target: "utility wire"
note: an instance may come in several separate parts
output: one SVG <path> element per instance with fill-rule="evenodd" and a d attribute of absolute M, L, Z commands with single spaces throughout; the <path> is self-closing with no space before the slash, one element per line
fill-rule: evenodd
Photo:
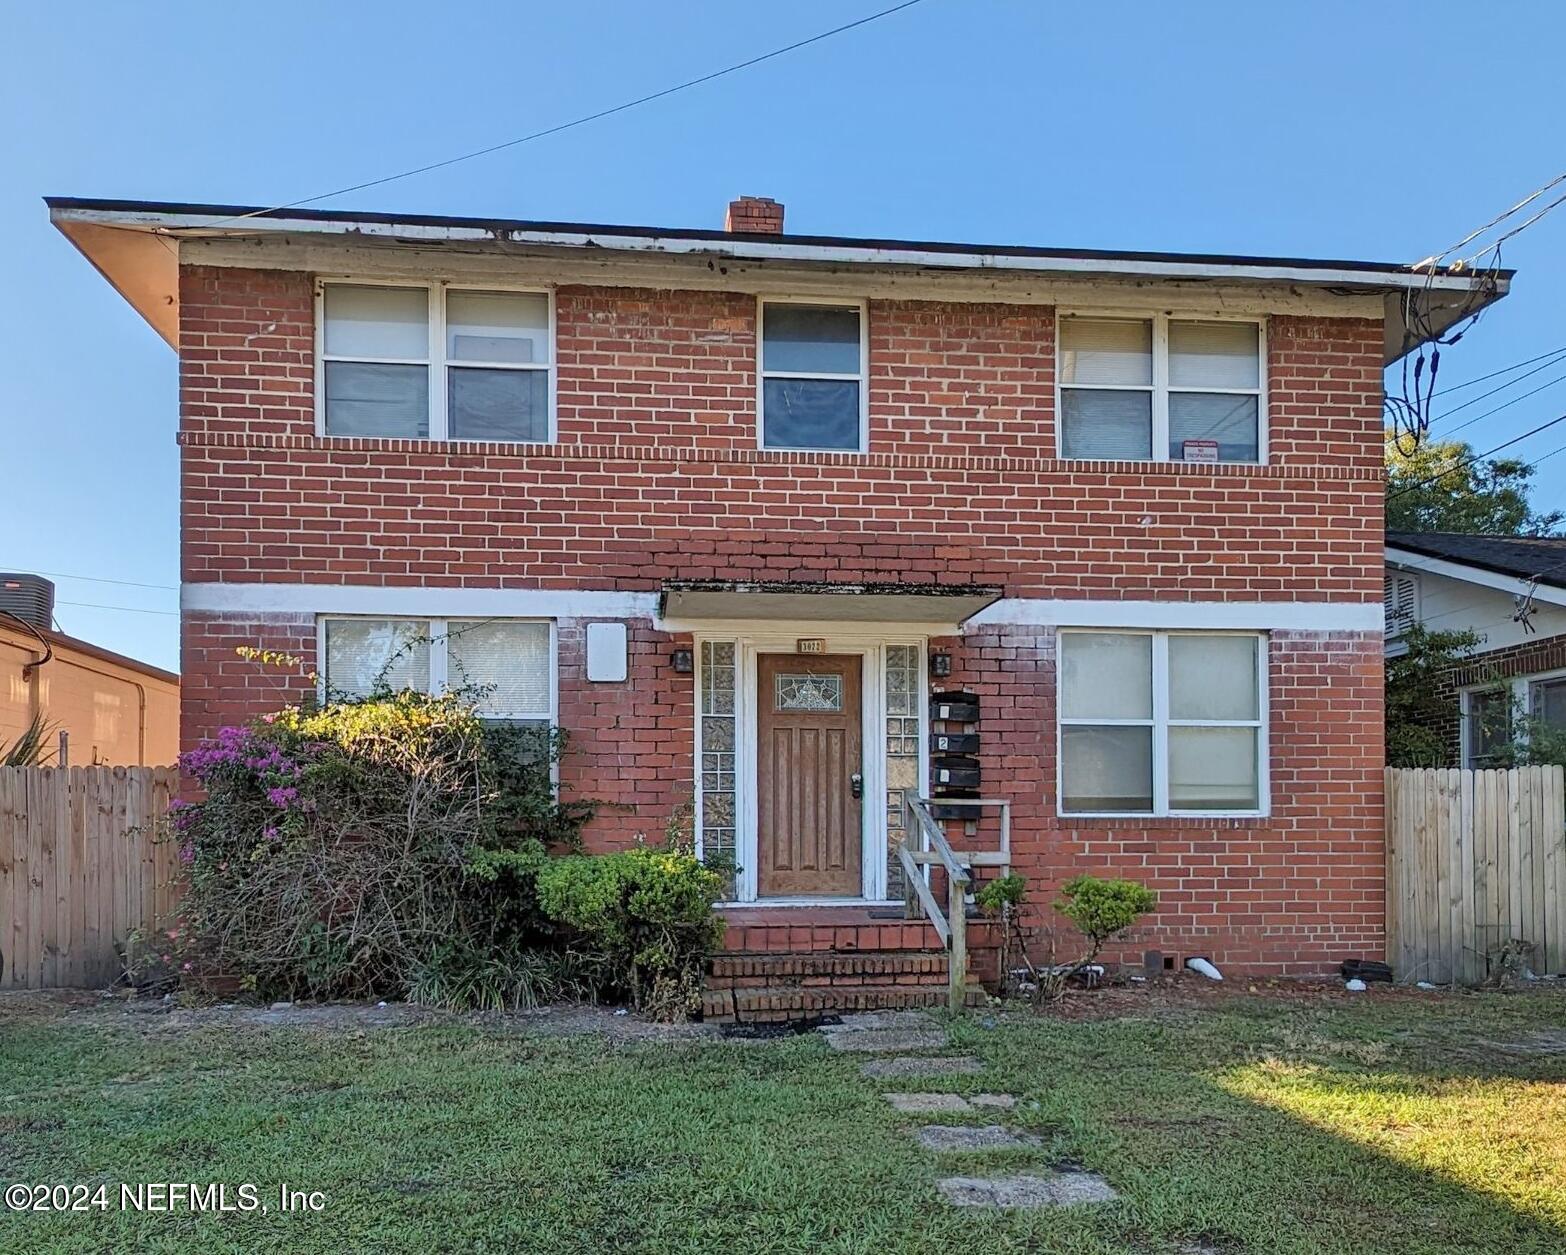
<path fill-rule="evenodd" d="M 806 38 L 671 86 L 577 118 L 509 140 L 394 174 L 366 181 L 267 209 L 260 209 L 187 228 L 170 228 L 174 230 L 203 230 L 310 204 L 426 173 L 509 149 L 594 122 L 713 81 L 798 50 L 913 7 L 924 0 L 903 0 L 903 2 Z"/>
<path fill-rule="evenodd" d="M 1434 268 L 1446 257 L 1467 245 L 1521 210 L 1562 182 L 1566 182 L 1566 173 L 1562 173 L 1551 180 L 1497 216 L 1471 232 L 1444 251 L 1414 264 L 1413 269 Z M 1496 242 L 1498 244 L 1530 225 L 1560 201 L 1556 201 L 1520 227 Z M 1473 256 L 1480 256 L 1488 248 Z"/>
<path fill-rule="evenodd" d="M 41 570 L 29 568 L 30 573 L 58 579 L 68 579 L 140 588 L 174 591 L 179 591 L 178 586 L 127 581 L 102 577 L 95 577 Z"/>
<path fill-rule="evenodd" d="M 84 608 L 92 608 L 115 611 L 169 616 L 178 618 L 180 612 L 134 607 L 109 605 L 98 603 L 86 603 L 71 601 L 58 601 L 54 604 Z"/>
<path fill-rule="evenodd" d="M 1566 355 L 1566 344 L 1555 348 L 1537 356 L 1522 360 L 1469 380 L 1435 391 L 1431 396 L 1441 396 L 1464 389 L 1519 369 L 1524 366 L 1543 361 L 1547 358 L 1559 358 Z"/>
<path fill-rule="evenodd" d="M 1529 391 L 1469 418 L 1443 433 L 1443 440 L 1481 420 L 1559 384 L 1566 381 L 1565 373 Z M 1442 418 L 1434 421 L 1441 422 Z"/>
<path fill-rule="evenodd" d="M 1483 452 L 1461 459 L 1434 475 L 1411 484 L 1405 485 L 1386 495 L 1389 502 L 1409 493 L 1431 485 L 1448 475 L 1467 468 L 1475 463 L 1536 434 L 1566 421 L 1566 412 L 1514 438 Z"/>

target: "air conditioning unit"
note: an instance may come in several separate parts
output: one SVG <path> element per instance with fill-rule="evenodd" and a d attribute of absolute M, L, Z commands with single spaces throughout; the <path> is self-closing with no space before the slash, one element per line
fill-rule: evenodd
<path fill-rule="evenodd" d="M 36 575 L 15 573 L 0 573 L 0 611 L 21 619 L 37 628 L 45 630 L 52 628 L 55 587 L 52 581 Z"/>

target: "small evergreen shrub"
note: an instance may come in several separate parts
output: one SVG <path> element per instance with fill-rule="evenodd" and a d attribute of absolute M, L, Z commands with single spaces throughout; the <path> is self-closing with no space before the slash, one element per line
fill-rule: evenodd
<path fill-rule="evenodd" d="M 699 1007 L 706 961 L 722 941 L 723 924 L 712 908 L 723 894 L 723 878 L 688 853 L 639 847 L 605 855 L 564 857 L 548 860 L 537 873 L 538 903 L 543 914 L 566 931 L 566 949 L 597 962 L 605 983 L 602 993 L 627 997 L 634 1006 L 660 1018 L 681 1018 Z"/>
<path fill-rule="evenodd" d="M 1154 892 L 1137 882 L 1123 879 L 1101 879 L 1082 874 L 1063 885 L 1054 908 L 1077 926 L 1089 943 L 1089 954 L 1082 962 L 1092 962 L 1108 940 L 1132 927 L 1138 919 L 1154 910 L 1157 902 Z"/>

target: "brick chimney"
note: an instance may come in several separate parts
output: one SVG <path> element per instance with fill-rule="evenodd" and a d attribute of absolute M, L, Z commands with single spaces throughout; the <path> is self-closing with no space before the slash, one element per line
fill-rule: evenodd
<path fill-rule="evenodd" d="M 729 232 L 767 234 L 779 234 L 783 232 L 784 206 L 772 198 L 748 196 L 742 196 L 730 202 L 727 211 L 724 229 Z"/>

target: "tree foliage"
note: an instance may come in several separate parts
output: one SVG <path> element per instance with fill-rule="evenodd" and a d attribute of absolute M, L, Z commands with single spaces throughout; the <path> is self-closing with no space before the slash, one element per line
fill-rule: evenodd
<path fill-rule="evenodd" d="M 1474 459 L 1474 449 L 1463 441 L 1424 441 L 1410 451 L 1389 430 L 1384 445 L 1387 485 L 1386 528 L 1395 531 L 1531 536 L 1557 534 L 1566 516 L 1561 511 L 1535 512 L 1528 498 L 1534 469 L 1524 460 L 1512 458 Z"/>
<path fill-rule="evenodd" d="M 1403 653 L 1387 659 L 1385 666 L 1385 736 L 1387 765 L 1394 767 L 1440 767 L 1448 765 L 1450 750 L 1449 731 L 1460 717 L 1456 689 L 1442 684 L 1444 675 L 1471 658 L 1480 638 L 1470 631 L 1433 632 L 1416 625 L 1401 638 L 1406 647 Z"/>

